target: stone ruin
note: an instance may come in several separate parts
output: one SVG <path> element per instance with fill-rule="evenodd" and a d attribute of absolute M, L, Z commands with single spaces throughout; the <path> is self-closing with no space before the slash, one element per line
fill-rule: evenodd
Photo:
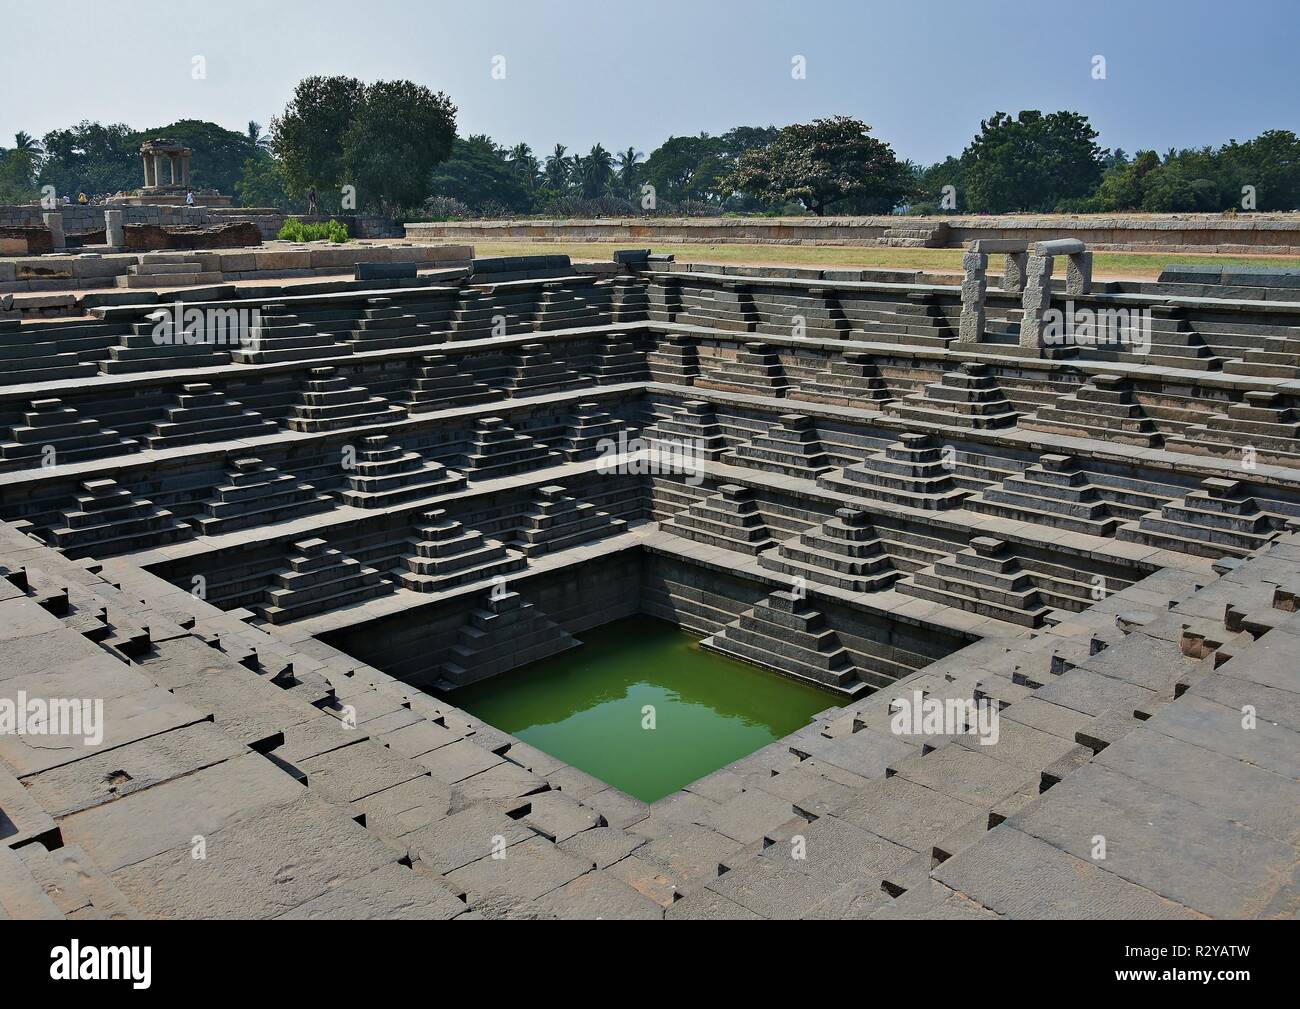
<path fill-rule="evenodd" d="M 1204 285 L 1093 284 L 1081 242 L 975 243 L 961 287 L 864 270 L 746 270 L 645 255 L 605 268 L 516 262 L 402 283 L 342 280 L 308 292 L 263 279 L 255 295 L 190 298 L 193 307 L 260 311 L 250 342 L 233 346 L 156 343 L 146 302 L 101 305 L 90 319 L 0 320 L 0 695 L 103 698 L 105 735 L 96 743 L 0 734 L 0 909 L 11 918 L 251 917 L 805 918 L 1294 917 L 1300 618 L 1300 301 L 1208 297 Z M 804 727 L 649 806 L 457 708 L 457 689 L 578 645 L 585 630 L 637 612 L 678 624 L 717 652 L 822 686 L 839 699 Z M 1064 359 L 1040 352 L 1043 314 L 1062 294 L 1085 306 L 1162 310 L 1150 360 L 1109 348 Z M 925 702 L 969 713 L 959 726 L 908 721 Z M 221 836 L 206 862 L 190 857 L 195 834 Z M 1000 288 L 987 287 L 987 256 L 1007 257 Z M 992 710 L 997 741 L 967 732 Z M 1099 829 L 1111 844 L 1106 861 L 1090 856 Z M 1259 714 L 1255 732 L 1240 729 L 1245 705 Z"/>

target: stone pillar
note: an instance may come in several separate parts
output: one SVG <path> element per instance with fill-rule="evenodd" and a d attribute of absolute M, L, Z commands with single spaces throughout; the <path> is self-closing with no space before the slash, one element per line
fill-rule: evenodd
<path fill-rule="evenodd" d="M 141 155 L 142 159 L 144 174 L 144 186 L 147 188 L 153 185 L 151 178 L 151 158 L 147 155 Z"/>
<path fill-rule="evenodd" d="M 1071 296 L 1087 294 L 1091 292 L 1093 252 L 1083 252 L 1070 255 L 1067 260 L 1066 289 L 1067 296 Z"/>
<path fill-rule="evenodd" d="M 105 226 L 106 242 L 109 247 L 121 248 L 125 246 L 125 240 L 123 222 L 123 212 L 119 210 L 105 210 Z"/>
<path fill-rule="evenodd" d="M 168 160 L 170 179 L 170 185 L 175 186 L 177 183 L 177 170 L 176 157 L 173 153 L 168 155 Z"/>
<path fill-rule="evenodd" d="M 190 183 L 190 155 L 185 153 L 182 157 L 182 184 L 188 187 Z"/>
<path fill-rule="evenodd" d="M 1034 254 L 1027 258 L 1026 281 L 1022 299 L 1022 315 L 1019 347 L 1033 351 L 1036 356 L 1042 356 L 1043 350 L 1042 334 L 1044 315 L 1051 305 L 1051 279 L 1053 268 L 1053 257 Z"/>
<path fill-rule="evenodd" d="M 50 230 L 52 246 L 55 251 L 60 251 L 66 248 L 63 225 L 62 211 L 45 212 L 42 216 L 44 224 Z"/>
<path fill-rule="evenodd" d="M 162 156 L 159 154 L 152 155 L 153 165 L 153 169 L 154 185 L 157 186 L 161 185 L 161 174 L 160 172 Z"/>
<path fill-rule="evenodd" d="M 980 343 L 985 330 L 985 304 L 987 289 L 986 273 L 988 258 L 986 254 L 975 252 L 968 252 L 962 257 L 965 274 L 962 286 L 962 307 L 959 325 L 958 343 Z"/>
<path fill-rule="evenodd" d="M 1014 294 L 1022 293 L 1024 288 L 1027 259 L 1027 252 L 1015 252 L 1005 254 L 1002 287 L 1003 293 Z"/>

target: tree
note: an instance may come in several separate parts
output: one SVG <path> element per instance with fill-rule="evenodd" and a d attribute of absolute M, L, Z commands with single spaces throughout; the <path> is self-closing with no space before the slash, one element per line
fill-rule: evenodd
<path fill-rule="evenodd" d="M 598 142 L 582 161 L 579 177 L 583 198 L 594 199 L 607 194 L 611 189 L 614 178 L 614 160 L 612 155 Z"/>
<path fill-rule="evenodd" d="M 643 178 L 654 187 L 657 198 L 675 203 L 706 202 L 720 202 L 722 195 L 722 180 L 725 173 L 722 145 L 717 139 L 703 133 L 697 137 L 671 137 L 651 154 L 643 166 Z"/>
<path fill-rule="evenodd" d="M 551 154 L 546 161 L 543 179 L 544 186 L 560 195 L 568 189 L 570 170 L 569 160 L 566 156 L 567 149 L 564 145 L 556 144 Z"/>
<path fill-rule="evenodd" d="M 521 142 L 512 147 L 507 156 L 511 168 L 530 194 L 536 190 L 540 168 L 540 164 L 529 145 Z"/>
<path fill-rule="evenodd" d="M 125 140 L 134 160 L 135 187 L 142 182 L 138 151 L 142 143 L 150 139 L 160 137 L 174 140 L 192 149 L 191 184 L 196 189 L 213 189 L 226 194 L 233 194 L 242 176 L 246 160 L 257 148 L 247 134 L 226 129 L 212 122 L 197 120 L 181 120 L 156 128 L 134 132 Z"/>
<path fill-rule="evenodd" d="M 860 213 L 883 213 L 891 210 L 912 193 L 913 183 L 906 166 L 897 160 L 890 146 L 870 136 L 870 127 L 857 119 L 842 116 L 784 127 L 769 146 L 744 153 L 726 183 L 728 189 L 748 193 L 770 202 L 797 201 L 814 214 L 821 217 L 834 205 Z"/>
<path fill-rule="evenodd" d="M 277 159 L 264 150 L 247 158 L 241 176 L 233 191 L 239 205 L 245 207 L 271 207 L 288 209 L 293 201 L 285 189 L 281 167 Z"/>
<path fill-rule="evenodd" d="M 344 138 L 364 100 L 366 90 L 359 80 L 342 76 L 326 77 L 314 76 L 299 82 L 285 111 L 271 122 L 272 144 L 280 159 L 287 190 L 292 196 L 303 196 L 311 189 L 335 193 L 344 182 Z"/>
<path fill-rule="evenodd" d="M 433 196 L 456 199 L 475 210 L 498 207 L 514 212 L 526 212 L 530 207 L 530 195 L 511 161 L 507 161 L 503 150 L 484 134 L 464 138 L 455 138 L 450 157 L 438 166 L 429 179 L 428 188 Z"/>
<path fill-rule="evenodd" d="M 633 196 L 639 173 L 640 163 L 645 156 L 630 146 L 626 150 L 618 153 L 615 157 L 615 165 L 617 172 L 618 183 L 624 195 L 629 198 Z"/>
<path fill-rule="evenodd" d="M 84 120 L 72 127 L 47 133 L 42 140 L 44 154 L 39 164 L 38 186 L 53 186 L 56 195 L 74 197 L 80 192 L 95 194 L 134 190 L 142 185 L 142 169 L 138 151 L 140 142 L 132 140 L 138 135 L 124 124 L 105 125 Z"/>
<path fill-rule="evenodd" d="M 374 210 L 394 217 L 419 206 L 429 194 L 429 178 L 435 166 L 449 157 L 455 137 L 455 107 L 447 96 L 407 80 L 378 81 L 367 86 L 343 139 L 343 183 L 356 186 L 359 208 Z"/>
<path fill-rule="evenodd" d="M 1045 116 L 1038 110 L 1025 110 L 1014 118 L 1000 111 L 981 123 L 981 131 L 961 155 L 966 180 L 965 193 L 969 209 L 994 213 L 1018 211 L 1050 212 L 1061 202 L 1085 199 L 1097 188 L 1102 176 L 1102 152 L 1096 143 L 1097 133 L 1083 115 L 1062 110 Z"/>
<path fill-rule="evenodd" d="M 246 135 L 250 143 L 255 149 L 268 152 L 271 148 L 271 141 L 270 137 L 263 133 L 262 126 L 257 121 L 250 120 L 247 125 Z"/>

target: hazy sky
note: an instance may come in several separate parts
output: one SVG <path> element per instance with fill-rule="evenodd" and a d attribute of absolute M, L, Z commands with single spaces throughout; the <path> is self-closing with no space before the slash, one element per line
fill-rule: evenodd
<path fill-rule="evenodd" d="M 780 125 L 838 113 L 860 117 L 905 158 L 928 163 L 960 150 L 992 111 L 1069 108 L 1088 114 L 1107 147 L 1163 149 L 1245 139 L 1271 127 L 1300 131 L 1300 4 L 1294 0 L 1018 0 L 857 0 L 454 0 L 322 0 L 78 2 L 0 0 L 0 146 L 21 129 L 38 136 L 84 118 L 148 128 L 183 118 L 207 119 L 241 132 L 250 118 L 265 124 L 283 108 L 297 79 L 314 74 L 413 79 L 448 94 L 457 106 L 460 133 L 487 133 L 504 144 L 526 141 L 543 154 L 558 142 L 583 153 L 599 140 L 611 149 L 652 149 L 672 134 L 720 133 L 736 125 Z M 806 80 L 792 79 L 792 57 L 806 58 Z M 1106 80 L 1092 78 L 1096 55 L 1106 58 Z M 505 57 L 505 80 L 491 77 L 495 56 Z M 206 61 L 206 80 L 191 75 L 195 55 Z"/>

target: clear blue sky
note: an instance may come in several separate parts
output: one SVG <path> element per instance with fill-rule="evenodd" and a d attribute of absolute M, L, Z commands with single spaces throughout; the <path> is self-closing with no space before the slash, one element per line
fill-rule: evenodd
<path fill-rule="evenodd" d="M 1294 0 L 1085 0 L 896 0 L 753 0 L 344 0 L 210 0 L 43 2 L 0 1 L 0 146 L 20 128 L 38 136 L 83 118 L 147 128 L 183 118 L 207 119 L 241 132 L 250 118 L 265 124 L 282 109 L 297 79 L 314 74 L 348 74 L 363 80 L 408 77 L 452 96 L 461 134 L 485 132 L 506 145 L 524 140 L 543 154 L 557 142 L 582 153 L 598 140 L 611 149 L 652 149 L 669 136 L 846 114 L 862 118 L 903 157 L 928 164 L 962 148 L 992 111 L 1075 109 L 1089 115 L 1107 147 L 1163 149 L 1245 139 L 1271 127 L 1300 131 L 1300 4 Z M 806 57 L 807 79 L 791 79 L 791 58 Z M 192 79 L 192 56 L 206 59 L 207 79 Z M 1092 79 L 1093 56 L 1106 57 L 1106 80 Z M 492 59 L 505 56 L 506 79 L 492 79 Z"/>

